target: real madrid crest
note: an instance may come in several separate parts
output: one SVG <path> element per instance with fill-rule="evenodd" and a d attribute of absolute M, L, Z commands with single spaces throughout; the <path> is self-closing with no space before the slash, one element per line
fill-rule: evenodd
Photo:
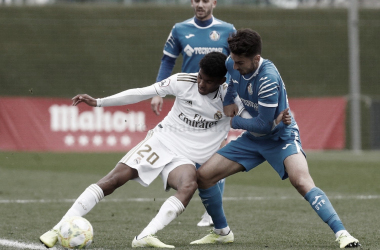
<path fill-rule="evenodd" d="M 161 87 L 168 87 L 166 86 L 170 85 L 170 79 L 164 79 L 166 80 L 162 80 L 159 85 Z"/>
<path fill-rule="evenodd" d="M 212 31 L 209 36 L 211 40 L 216 41 L 218 41 L 220 39 L 220 35 L 219 32 L 215 31 Z"/>
<path fill-rule="evenodd" d="M 249 94 L 252 95 L 253 94 L 252 83 L 249 83 L 248 87 L 247 88 Z"/>
<path fill-rule="evenodd" d="M 216 120 L 220 120 L 222 117 L 223 116 L 221 111 L 217 111 L 214 115 L 214 119 Z"/>

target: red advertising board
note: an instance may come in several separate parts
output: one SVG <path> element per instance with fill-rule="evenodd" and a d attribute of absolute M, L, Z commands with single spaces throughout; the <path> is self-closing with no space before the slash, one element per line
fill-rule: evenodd
<path fill-rule="evenodd" d="M 0 150 L 5 151 L 72 151 L 79 152 L 100 151 L 104 152 L 115 151 L 127 151 L 145 138 L 146 132 L 160 122 L 169 111 L 174 101 L 173 99 L 166 99 L 160 116 L 156 116 L 151 110 L 149 101 L 144 101 L 136 104 L 120 107 L 93 108 L 83 104 L 76 106 L 71 106 L 71 100 L 54 98 L 1 97 L 0 102 Z M 345 145 L 345 115 L 346 99 L 338 97 L 339 98 L 316 98 L 294 99 L 289 101 L 291 109 L 295 116 L 300 129 L 301 138 L 304 149 L 342 149 Z M 230 131 L 229 140 L 239 135 L 242 131 Z"/>

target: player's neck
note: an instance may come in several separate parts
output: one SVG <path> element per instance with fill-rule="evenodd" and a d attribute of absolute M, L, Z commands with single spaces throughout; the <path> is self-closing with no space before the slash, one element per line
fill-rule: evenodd
<path fill-rule="evenodd" d="M 203 20 L 200 20 L 195 17 L 194 16 L 194 21 L 198 26 L 203 27 L 209 26 L 213 21 L 213 16 L 211 16 L 211 18 L 207 20 L 201 21 Z"/>
<path fill-rule="evenodd" d="M 217 96 L 217 94 L 219 90 L 219 87 L 217 90 L 206 95 L 207 97 L 211 99 L 211 100 L 216 98 Z"/>

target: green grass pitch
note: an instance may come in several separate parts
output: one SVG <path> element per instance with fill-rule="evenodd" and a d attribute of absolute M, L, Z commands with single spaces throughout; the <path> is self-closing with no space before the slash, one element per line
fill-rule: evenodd
<path fill-rule="evenodd" d="M 320 220 L 308 203 L 296 191 L 287 180 L 281 181 L 273 169 L 266 163 L 247 173 L 241 173 L 227 178 L 224 199 L 224 208 L 229 224 L 235 235 L 235 242 L 228 245 L 202 246 L 189 246 L 190 242 L 204 236 L 210 228 L 200 228 L 195 225 L 204 211 L 197 192 L 185 212 L 157 235 L 165 243 L 175 245 L 177 249 L 297 249 L 301 250 L 318 249 L 339 249 L 334 237 L 328 226 Z M 8 250 L 21 249 L 39 249 L 39 236 L 54 226 L 84 189 L 108 173 L 124 154 L 120 153 L 34 153 L 0 152 L 0 249 Z M 380 249 L 380 152 L 365 152 L 359 153 L 335 152 L 308 152 L 309 169 L 316 183 L 329 197 L 348 231 L 362 242 L 362 249 Z M 145 188 L 133 181 L 128 183 L 106 198 L 93 209 L 86 217 L 94 226 L 94 241 L 90 249 L 130 249 L 132 240 L 149 222 L 153 218 L 165 199 L 174 194 L 174 191 L 164 192 L 160 177 L 150 187 Z M 16 247 L 7 243 L 18 242 Z"/>

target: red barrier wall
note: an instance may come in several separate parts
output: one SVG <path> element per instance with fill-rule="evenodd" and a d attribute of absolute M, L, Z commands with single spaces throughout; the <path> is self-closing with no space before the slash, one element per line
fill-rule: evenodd
<path fill-rule="evenodd" d="M 120 107 L 93 108 L 83 104 L 76 107 L 71 106 L 71 100 L 55 98 L 49 98 L 1 97 L 0 102 L 0 150 L 7 151 L 74 151 L 78 152 L 95 151 L 127 151 L 143 139 L 147 131 L 155 126 L 169 111 L 174 101 L 173 99 L 166 99 L 160 117 L 152 113 L 149 100 L 136 104 Z M 289 99 L 290 106 L 300 128 L 301 139 L 305 150 L 311 149 L 315 150 L 328 149 L 343 149 L 345 145 L 345 115 L 346 99 L 338 97 L 339 98 L 319 98 Z M 230 131 L 229 140 L 239 135 L 242 131 Z"/>

